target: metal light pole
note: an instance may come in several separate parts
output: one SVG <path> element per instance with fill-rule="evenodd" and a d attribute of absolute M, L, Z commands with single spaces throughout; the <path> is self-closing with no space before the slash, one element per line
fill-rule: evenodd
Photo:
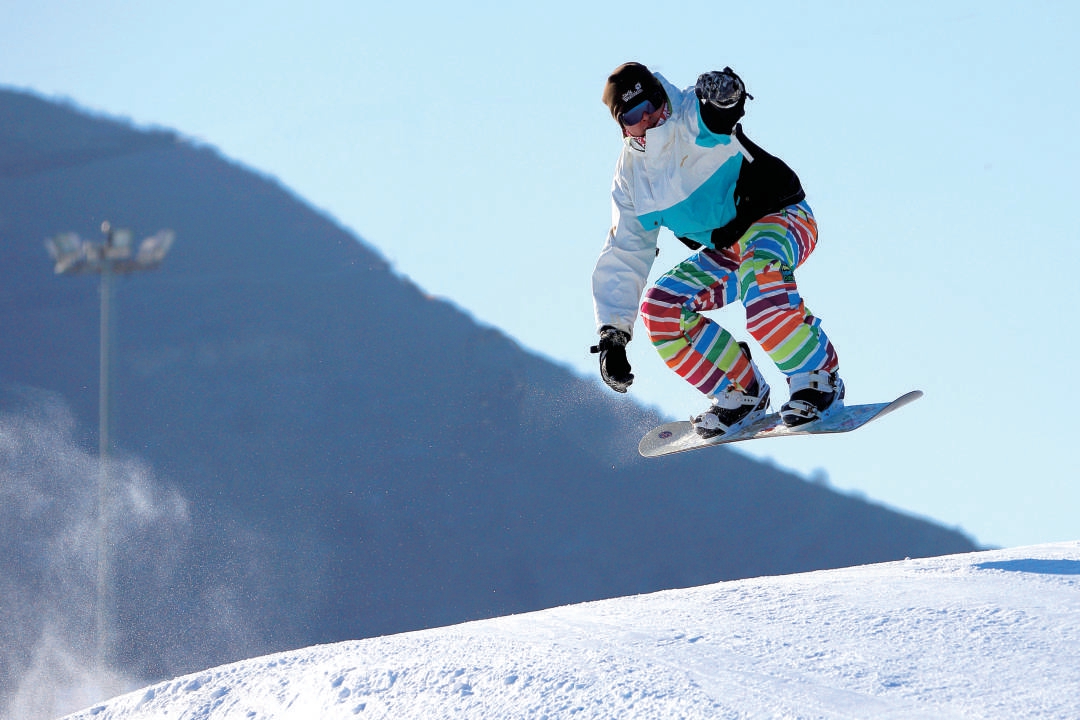
<path fill-rule="evenodd" d="M 163 230 L 143 241 L 133 255 L 131 231 L 124 229 L 114 229 L 105 221 L 100 228 L 105 237 L 100 243 L 82 240 L 75 233 L 65 233 L 46 240 L 46 246 L 54 261 L 56 274 L 100 274 L 100 305 L 99 444 L 98 511 L 98 539 L 95 620 L 96 656 L 99 671 L 105 671 L 109 646 L 109 561 L 108 544 L 109 522 L 109 499 L 112 493 L 109 464 L 110 450 L 109 422 L 110 412 L 110 394 L 111 300 L 113 276 L 158 268 L 170 248 L 175 236 L 171 230 Z"/>

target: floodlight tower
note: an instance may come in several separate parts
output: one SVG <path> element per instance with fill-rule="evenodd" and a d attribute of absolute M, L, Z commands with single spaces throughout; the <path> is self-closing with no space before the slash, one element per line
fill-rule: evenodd
<path fill-rule="evenodd" d="M 143 240 L 137 251 L 133 253 L 131 231 L 120 228 L 114 229 L 107 221 L 100 226 L 105 239 L 101 242 L 82 240 L 74 233 L 63 233 L 47 240 L 46 246 L 55 263 L 55 274 L 84 274 L 95 273 L 100 276 L 99 407 L 98 539 L 95 622 L 97 661 L 100 671 L 105 670 L 109 645 L 108 632 L 109 628 L 108 613 L 109 565 L 108 561 L 109 499 L 112 491 L 109 468 L 110 444 L 109 428 L 110 398 L 111 297 L 113 276 L 154 269 L 160 266 L 175 237 L 171 230 L 163 230 Z"/>

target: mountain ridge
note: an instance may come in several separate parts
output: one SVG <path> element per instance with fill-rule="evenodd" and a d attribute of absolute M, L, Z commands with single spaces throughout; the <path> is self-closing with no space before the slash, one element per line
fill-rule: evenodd
<path fill-rule="evenodd" d="M 975 549 L 963 533 L 828 489 L 727 449 L 650 462 L 637 457 L 636 442 L 660 417 L 535 353 L 395 273 L 381 254 L 278 183 L 164 130 L 143 131 L 24 94 L 0 89 L 0 432 L 19 441 L 4 448 L 0 469 L 11 500 L 2 512 L 4 586 L 26 606 L 0 605 L 0 614 L 11 620 L 0 678 L 2 693 L 32 664 L 50 623 L 64 626 L 73 646 L 89 644 L 85 617 L 73 609 L 58 620 L 54 588 L 92 578 L 93 551 L 69 540 L 92 522 L 97 408 L 97 279 L 54 276 L 41 241 L 64 230 L 92 237 L 103 220 L 133 228 L 137 239 L 168 226 L 178 238 L 159 271 L 117 278 L 114 303 L 112 435 L 119 464 L 114 590 L 117 624 L 112 657 L 115 666 L 143 678 L 164 677 L 250 655 L 324 642 L 380 635 L 590 600 L 733 579 Z M 66 509 L 66 523 L 42 522 L 49 505 Z M 184 639 L 193 617 L 215 631 Z M 177 643 L 148 642 L 166 626 Z"/>

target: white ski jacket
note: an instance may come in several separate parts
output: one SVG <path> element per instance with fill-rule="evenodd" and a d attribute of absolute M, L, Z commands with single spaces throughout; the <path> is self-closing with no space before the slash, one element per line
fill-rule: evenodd
<path fill-rule="evenodd" d="M 627 141 L 617 162 L 612 188 L 612 225 L 594 270 L 592 280 L 596 329 L 609 325 L 632 335 L 640 301 L 657 251 L 659 228 L 668 227 L 678 238 L 707 247 L 723 247 L 738 239 L 752 222 L 804 198 L 797 176 L 785 165 L 750 142 L 737 126 L 732 134 L 716 134 L 705 125 L 693 87 L 680 91 L 659 74 L 655 74 L 668 96 L 672 114 L 665 123 L 646 132 L 644 152 Z M 755 163 L 757 156 L 765 162 Z"/>

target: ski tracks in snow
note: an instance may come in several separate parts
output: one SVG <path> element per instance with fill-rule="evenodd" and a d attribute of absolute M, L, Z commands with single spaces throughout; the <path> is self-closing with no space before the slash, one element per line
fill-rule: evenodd
<path fill-rule="evenodd" d="M 160 684 L 71 716 L 72 720 L 138 720 L 169 717 L 187 720 L 323 718 L 609 719 L 800 718 L 1080 718 L 1080 697 L 1066 689 L 1080 687 L 1080 543 L 1068 543 L 731 582 L 577 605 L 411 633 L 317 647 L 242 662 Z"/>

